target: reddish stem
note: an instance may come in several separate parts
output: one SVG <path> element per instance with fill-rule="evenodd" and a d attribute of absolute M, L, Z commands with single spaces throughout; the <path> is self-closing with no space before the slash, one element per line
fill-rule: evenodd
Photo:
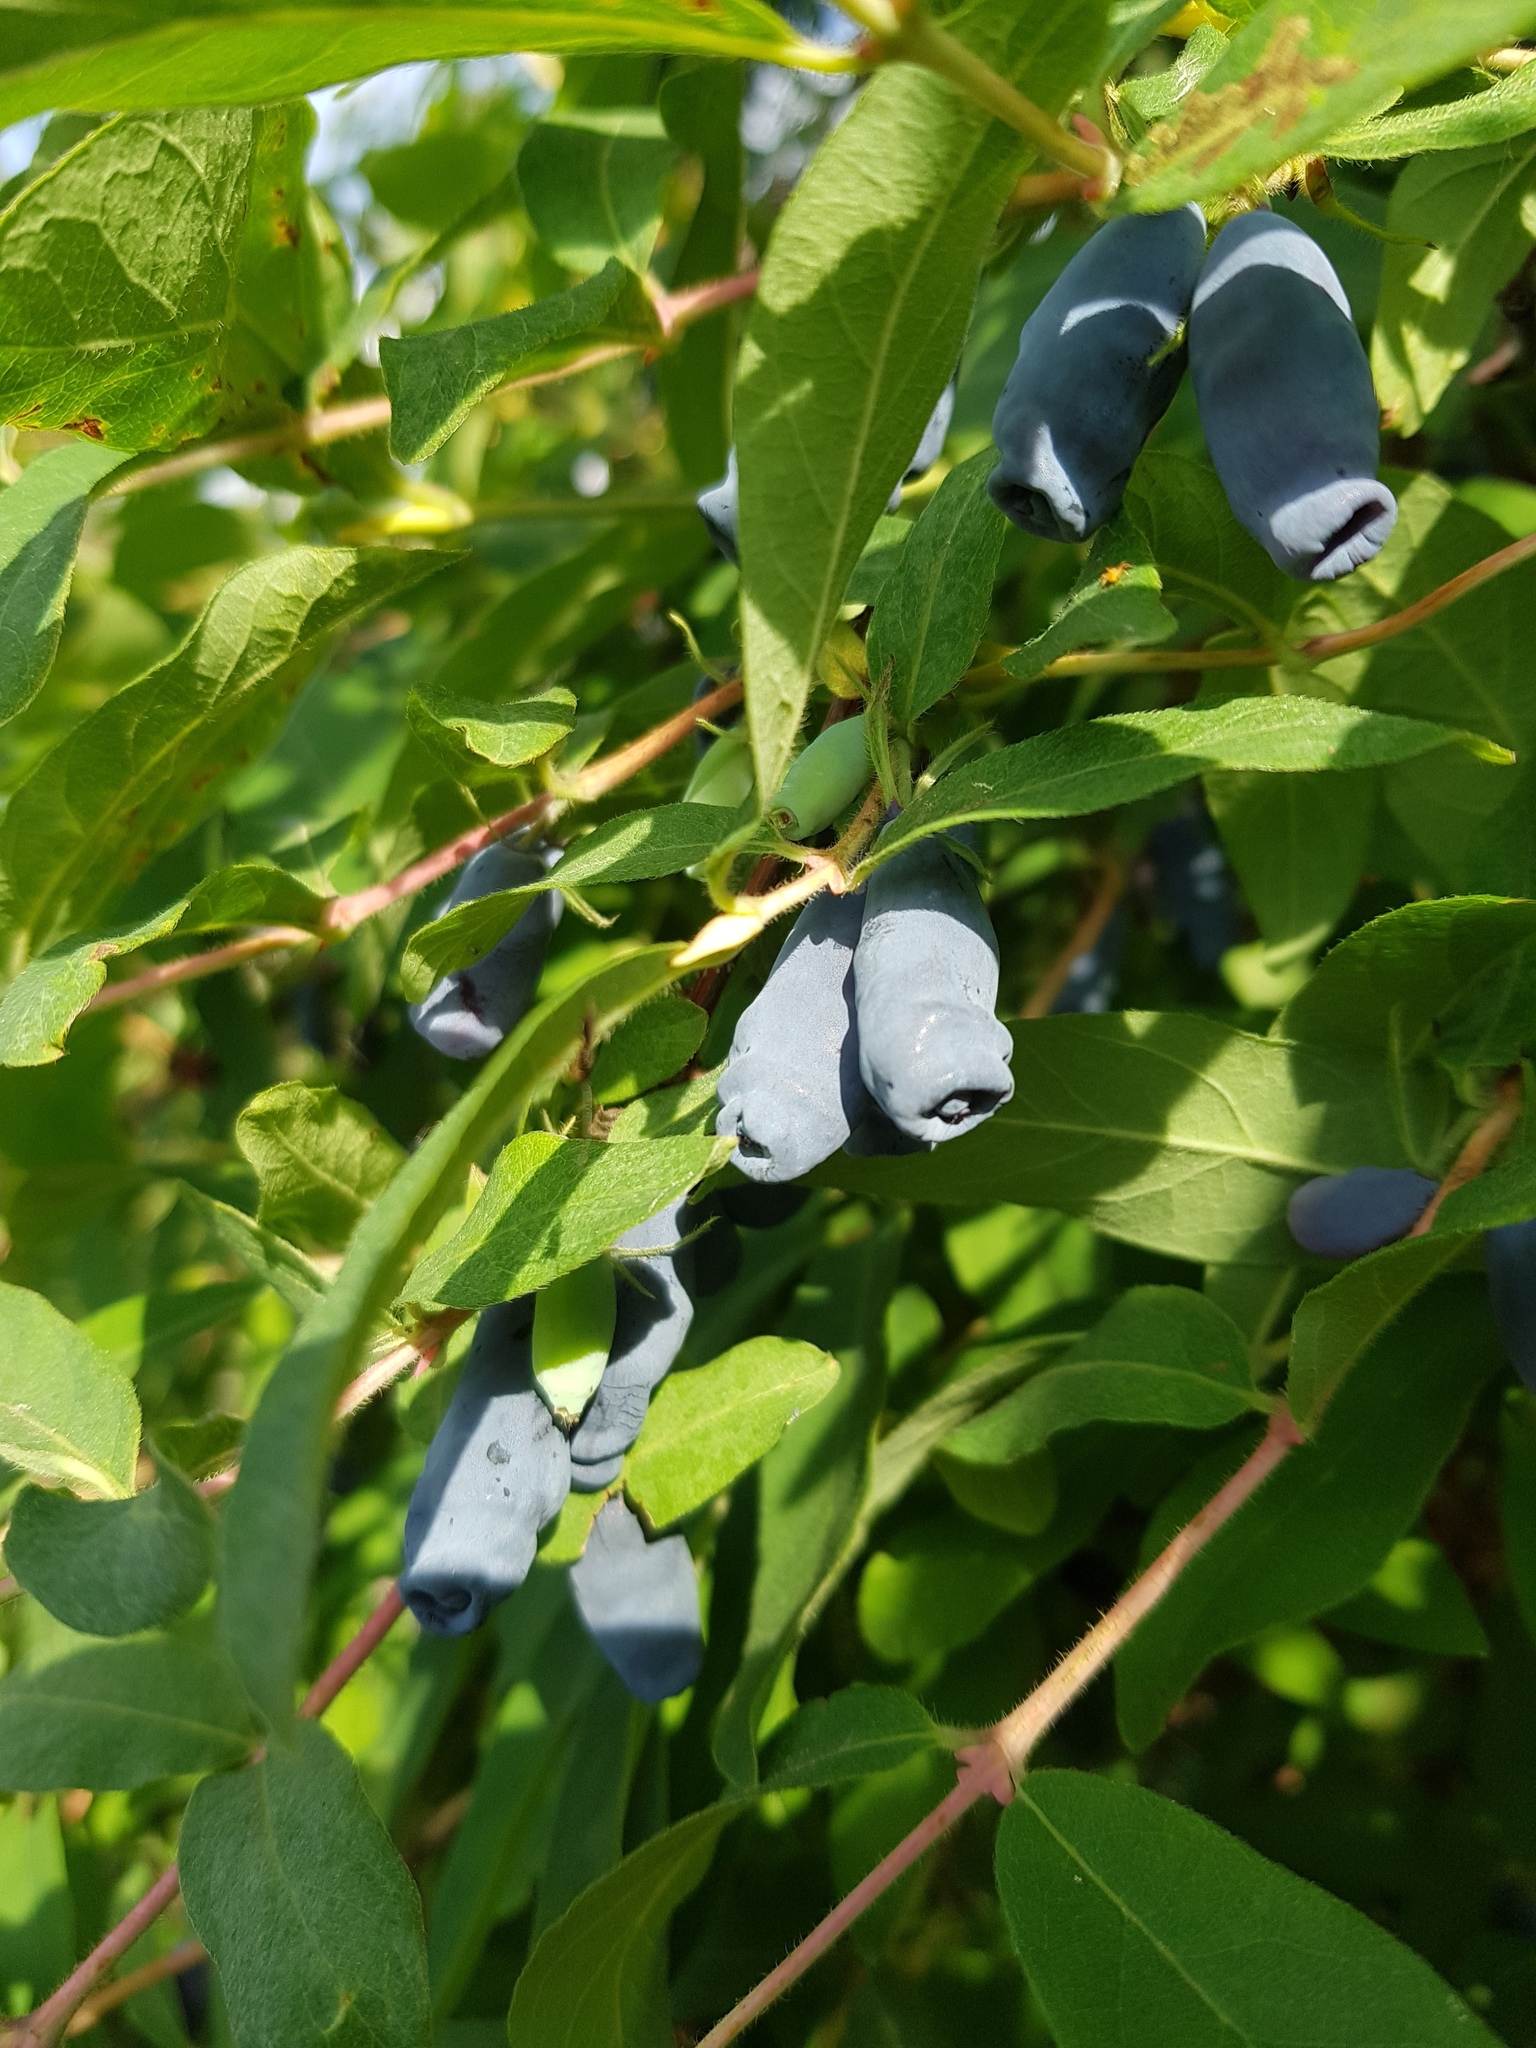
<path fill-rule="evenodd" d="M 992 1728 L 980 1744 L 959 1753 L 960 1778 L 953 1790 L 774 1970 L 707 2033 L 697 2048 L 724 2048 L 831 1947 L 851 1923 L 971 1807 L 988 1794 L 1006 1803 L 1032 1749 L 1046 1730 L 1104 1667 L 1198 1552 L 1302 1440 L 1287 1409 L 1275 1412 L 1264 1438 L 1239 1469 L 1057 1667 L 1016 1709 Z"/>
<path fill-rule="evenodd" d="M 1499 1082 L 1495 1106 L 1474 1128 L 1451 1167 L 1408 1234 L 1416 1238 L 1429 1232 L 1446 1197 L 1481 1175 L 1524 1114 L 1523 1077 L 1518 1066 L 1505 1073 Z"/>
<path fill-rule="evenodd" d="M 1074 962 L 1095 945 L 1112 917 L 1125 888 L 1127 873 L 1124 863 L 1111 856 L 1104 863 L 1098 889 L 1069 941 L 1044 974 L 1020 1012 L 1021 1019 L 1034 1020 L 1048 1016 L 1065 986 Z"/>
<path fill-rule="evenodd" d="M 647 287 L 663 337 L 670 342 L 682 329 L 726 306 L 755 294 L 761 272 L 755 267 L 733 275 L 703 282 L 676 292 L 668 291 L 647 277 Z"/>
<path fill-rule="evenodd" d="M 545 793 L 480 826 L 471 828 L 406 869 L 390 881 L 331 899 L 320 916 L 322 931 L 333 937 L 344 936 L 363 922 L 406 897 L 442 878 L 486 847 L 524 827 L 542 821 L 557 808 L 557 799 Z"/>
<path fill-rule="evenodd" d="M 265 927 L 219 947 L 159 965 L 103 987 L 86 1007 L 87 1014 L 123 1004 L 177 983 L 210 975 L 265 953 L 314 942 L 315 933 L 296 927 Z"/>
<path fill-rule="evenodd" d="M 1518 540 L 1468 568 L 1410 606 L 1369 626 L 1316 637 L 1300 644 L 1297 652 L 1309 661 L 1323 661 L 1381 643 L 1419 625 L 1486 582 L 1536 555 L 1536 533 Z"/>
<path fill-rule="evenodd" d="M 141 1899 L 43 2004 L 19 2021 L 16 2032 L 7 2039 L 6 2048 L 55 2048 L 76 2013 L 98 1982 L 176 1897 L 179 1889 L 179 1870 L 173 1862 Z M 314 1683 L 299 1710 L 302 1718 L 317 1719 L 381 1642 L 405 1608 L 397 1586 L 392 1586 L 364 1625 Z"/>
<path fill-rule="evenodd" d="M 169 1977 L 183 1973 L 206 1959 L 208 1953 L 201 1942 L 189 1938 L 164 1954 L 105 1986 L 86 2000 L 77 2011 L 65 2030 L 67 2038 L 83 2034 L 96 2026 L 104 2015 L 138 1993 Z"/>

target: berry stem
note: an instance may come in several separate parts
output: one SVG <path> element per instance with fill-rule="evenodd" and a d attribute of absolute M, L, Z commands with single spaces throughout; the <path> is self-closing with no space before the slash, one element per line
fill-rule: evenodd
<path fill-rule="evenodd" d="M 1494 1107 L 1474 1128 L 1439 1186 L 1408 1234 L 1411 1238 L 1428 1234 L 1446 1197 L 1479 1176 L 1487 1167 L 1525 1112 L 1522 1071 L 1516 1066 L 1500 1078 Z"/>
<path fill-rule="evenodd" d="M 1023 1020 L 1035 1020 L 1049 1015 L 1067 980 L 1073 963 L 1095 945 L 1112 917 L 1126 886 L 1128 871 L 1124 862 L 1111 854 L 1103 861 L 1099 886 L 1068 942 L 1042 977 L 1019 1014 Z"/>

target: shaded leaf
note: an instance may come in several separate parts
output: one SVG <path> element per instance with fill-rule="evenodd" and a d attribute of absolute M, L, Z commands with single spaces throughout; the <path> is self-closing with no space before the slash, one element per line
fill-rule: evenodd
<path fill-rule="evenodd" d="M 664 1380 L 653 1396 L 641 1434 L 623 1469 L 625 1491 L 655 1529 L 679 1521 L 714 1497 L 771 1450 L 787 1429 L 834 1391 L 840 1374 L 837 1360 L 809 1343 L 764 1336 L 740 1344 L 708 1365 Z"/>
<path fill-rule="evenodd" d="M 905 1690 L 854 1682 L 829 1697 L 804 1704 L 774 1736 L 763 1755 L 764 1792 L 835 1785 L 894 1768 L 941 1745 L 937 1728 L 914 1696 Z"/>
<path fill-rule="evenodd" d="M 1142 1749 L 1160 1733 L 1166 1714 L 1213 1657 L 1279 1624 L 1300 1622 L 1332 1609 L 1363 1588 L 1417 1514 L 1438 1470 L 1458 1439 L 1480 1387 L 1502 1358 L 1480 1279 L 1446 1280 L 1423 1296 L 1411 1322 L 1389 1325 L 1339 1388 L 1311 1442 L 1293 1451 L 1253 1498 L 1210 1539 L 1116 1657 L 1117 1710 L 1122 1733 L 1130 1748 Z M 1246 1435 L 1198 1464 L 1156 1513 L 1143 1541 L 1147 1562 L 1231 1474 L 1254 1440 Z"/>
<path fill-rule="evenodd" d="M 1329 1627 L 1345 1629 L 1368 1638 L 1433 1655 L 1488 1656 L 1489 1640 L 1460 1579 L 1439 1547 L 1425 1538 L 1409 1537 L 1397 1542 L 1363 1591 L 1322 1617 Z"/>
<path fill-rule="evenodd" d="M 1265 1404 L 1250 1385 L 1246 1343 L 1235 1323 L 1209 1299 L 1186 1288 L 1144 1286 L 1129 1290 L 1102 1321 L 1055 1363 L 944 1440 L 944 1456 L 981 1465 L 1005 1465 L 1042 1449 L 1054 1433 L 1101 1421 L 1202 1429 L 1218 1427 Z"/>
<path fill-rule="evenodd" d="M 325 1275 L 294 1247 L 239 1210 L 222 1203 L 183 1183 L 181 1198 L 191 1205 L 233 1258 L 254 1276 L 273 1288 L 290 1309 L 301 1316 L 322 1297 L 328 1284 Z"/>
<path fill-rule="evenodd" d="M 705 1878 L 721 1831 L 739 1814 L 739 1805 L 708 1806 L 653 1837 L 586 1892 L 541 1936 L 516 1984 L 507 2023 L 509 2048 L 661 2048 L 673 2034 L 667 1992 L 665 1933 L 672 1912 Z"/>
<path fill-rule="evenodd" d="M 572 109 L 553 114 L 535 127 L 518 156 L 517 174 L 524 204 L 544 247 L 565 269 L 589 274 L 615 258 L 638 274 L 646 269 L 661 221 L 662 186 L 677 162 L 677 149 L 664 131 L 659 114 L 650 108 Z"/>
<path fill-rule="evenodd" d="M 126 459 L 120 451 L 85 440 L 42 453 L 0 497 L 0 722 L 18 715 L 43 686 L 58 644 L 80 538 L 92 490 Z"/>
<path fill-rule="evenodd" d="M 647 1005 L 628 1020 L 600 1050 L 590 1075 L 594 1101 L 604 1106 L 625 1102 L 679 1073 L 696 1053 L 710 1022 L 706 1011 L 685 998 L 668 996 Z"/>
<path fill-rule="evenodd" d="M 1079 1215 L 1108 1235 L 1204 1264 L 1289 1265 L 1297 1254 L 1283 1217 L 1289 1193 L 1304 1179 L 1361 1165 L 1411 1166 L 1385 1062 L 1377 1055 L 1253 1036 L 1197 1014 L 1120 1013 L 1049 1018 L 1014 1027 L 1014 1098 L 978 1129 L 924 1157 L 882 1160 L 835 1159 L 810 1177 L 820 1183 L 899 1199 L 961 1205 L 1006 1201 Z M 1421 1068 L 1400 1076 L 1412 1129 L 1431 1128 L 1446 1109 L 1442 1085 Z"/>
<path fill-rule="evenodd" d="M 206 1623 L 194 1621 L 173 1632 L 102 1644 L 83 1639 L 42 1662 L 29 1662 L 0 1681 L 0 1787 L 19 1792 L 76 1787 L 98 1790 L 129 1789 L 162 1777 L 229 1768 L 246 1761 L 257 1737 L 253 1719 L 230 1665 L 219 1650 Z"/>
<path fill-rule="evenodd" d="M 271 1744 L 262 1760 L 243 1772 L 204 1778 L 194 1790 L 182 1827 L 178 1858 L 188 1917 L 216 1963 L 235 2039 L 244 2048 L 299 2048 L 349 2037 L 385 2048 L 420 2048 L 431 2039 L 420 1903 L 410 1876 L 368 1803 L 349 1757 L 323 1728 L 302 1722 L 291 1745 Z"/>
<path fill-rule="evenodd" d="M 383 1193 L 406 1155 L 362 1105 L 342 1096 L 336 1087 L 315 1087 L 302 1082 L 283 1082 L 252 1097 L 236 1120 L 235 1139 L 260 1184 L 258 1222 L 284 1237 L 333 1249 L 342 1248 L 362 1215 Z"/>
<path fill-rule="evenodd" d="M 919 518 L 891 576 L 884 583 L 870 623 L 867 646 L 870 676 L 882 683 L 888 663 L 891 667 L 890 711 L 898 725 L 908 726 L 947 694 L 971 662 L 991 610 L 992 588 L 1006 523 L 985 490 L 996 457 L 989 448 L 951 471 Z"/>
<path fill-rule="evenodd" d="M 1314 1434 L 1327 1405 L 1349 1373 L 1379 1336 L 1429 1283 L 1460 1260 L 1469 1247 L 1467 1239 L 1448 1233 L 1405 1239 L 1352 1262 L 1332 1280 L 1306 1294 L 1293 1317 L 1287 1396 L 1293 1415 L 1304 1434 Z"/>
<path fill-rule="evenodd" d="M 1346 780 L 1217 772 L 1205 776 L 1205 794 L 1223 844 L 1268 947 L 1293 957 L 1321 943 L 1347 908 L 1364 871 L 1379 796 L 1378 777 L 1356 774 Z"/>
<path fill-rule="evenodd" d="M 6 1340 L 0 1364 L 0 1457 L 27 1474 L 60 1483 L 86 1498 L 125 1499 L 132 1494 L 139 1435 L 139 1408 L 130 1382 L 113 1368 L 96 1346 L 41 1295 L 0 1281 L 0 1321 Z"/>
<path fill-rule="evenodd" d="M 481 400 L 512 376 L 557 367 L 589 347 L 605 342 L 643 344 L 656 335 L 654 314 L 629 269 L 615 259 L 590 279 L 523 309 L 460 326 L 381 342 L 380 358 L 393 408 L 390 444 L 399 461 L 417 462 L 435 452 Z"/>
<path fill-rule="evenodd" d="M 1032 1772 L 1001 1823 L 996 1852 L 998 1886 L 1011 1937 L 1060 2048 L 1265 2048 L 1282 2041 L 1306 2041 L 1310 2048 L 1475 2048 L 1494 2039 L 1429 1966 L 1361 1913 L 1266 1859 L 1201 1816 L 1136 1786 L 1078 1772 Z"/>
<path fill-rule="evenodd" d="M 204 1590 L 214 1566 L 214 1530 L 210 1515 L 195 1491 L 172 1466 L 160 1463 L 158 1483 L 128 1500 L 83 1502 L 28 1486 L 18 1497 L 5 1539 L 5 1563 L 25 1590 L 69 1629 L 96 1636 L 123 1636 L 166 1625 L 192 1605 Z"/>

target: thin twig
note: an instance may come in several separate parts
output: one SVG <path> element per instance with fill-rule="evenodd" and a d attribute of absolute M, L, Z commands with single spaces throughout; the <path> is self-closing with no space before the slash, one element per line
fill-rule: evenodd
<path fill-rule="evenodd" d="M 547 822 L 560 811 L 559 800 L 547 792 L 478 827 L 471 828 L 401 872 L 390 881 L 329 900 L 318 920 L 327 937 L 339 938 L 398 901 L 435 882 L 495 842 L 524 827 Z"/>
<path fill-rule="evenodd" d="M 1006 1804 L 1034 1746 L 1052 1724 L 1103 1669 L 1200 1550 L 1302 1440 L 1287 1410 L 1274 1414 L 1265 1437 L 1236 1472 L 1057 1667 L 1015 1710 L 989 1730 L 980 1744 L 959 1752 L 960 1778 L 953 1790 L 783 1961 L 702 2038 L 698 2048 L 724 2048 L 836 1943 L 843 1931 L 971 1807 L 989 1795 Z"/>
<path fill-rule="evenodd" d="M 1128 871 L 1124 862 L 1110 855 L 1103 863 L 1099 885 L 1070 939 L 1041 978 L 1019 1014 L 1021 1019 L 1034 1020 L 1048 1016 L 1065 986 L 1074 963 L 1096 944 L 1113 915 L 1124 892 Z"/>
<path fill-rule="evenodd" d="M 123 1919 L 101 1941 L 47 2000 L 17 2023 L 15 2032 L 5 2038 L 5 2048 L 55 2048 L 84 2002 L 105 1975 L 178 1895 L 179 1871 L 174 1861 Z M 398 1587 L 393 1585 L 363 1626 L 314 1683 L 298 1712 L 302 1718 L 317 1719 L 379 1644 L 404 1610 Z"/>
<path fill-rule="evenodd" d="M 86 1014 L 114 1007 L 184 981 L 205 977 L 266 953 L 314 943 L 315 934 L 301 927 L 264 927 L 214 949 L 164 963 L 104 986 L 86 1007 Z"/>
<path fill-rule="evenodd" d="M 1300 644 L 1296 652 L 1308 661 L 1319 662 L 1375 645 L 1410 630 L 1475 589 L 1536 554 L 1536 533 L 1518 540 L 1468 568 L 1410 606 L 1369 626 L 1316 637 Z"/>
<path fill-rule="evenodd" d="M 1501 1076 L 1493 1109 L 1474 1128 L 1457 1157 L 1408 1235 L 1416 1238 L 1429 1232 L 1446 1197 L 1482 1174 L 1525 1112 L 1522 1072 L 1517 1066 Z"/>
<path fill-rule="evenodd" d="M 66 2039 L 93 2029 L 105 2014 L 137 1994 L 168 1978 L 188 1971 L 207 1958 L 208 1952 L 200 1941 L 189 1938 L 164 1954 L 105 1986 L 84 2001 L 65 2029 Z"/>
<path fill-rule="evenodd" d="M 663 288 L 648 272 L 643 280 L 664 339 L 670 341 L 685 327 L 729 305 L 755 294 L 761 272 L 755 267 L 734 275 L 704 282 L 673 292 Z"/>

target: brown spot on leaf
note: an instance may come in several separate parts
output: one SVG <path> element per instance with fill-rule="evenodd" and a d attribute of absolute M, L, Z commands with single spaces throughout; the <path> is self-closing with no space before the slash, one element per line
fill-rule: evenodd
<path fill-rule="evenodd" d="M 1247 77 L 1207 94 L 1198 88 L 1189 94 L 1177 123 L 1159 123 L 1150 130 L 1142 149 L 1127 168 L 1128 183 L 1141 183 L 1174 164 L 1199 173 L 1213 165 L 1249 131 L 1266 120 L 1274 137 L 1284 136 L 1310 111 L 1314 93 L 1352 77 L 1359 66 L 1344 57 L 1309 58 L 1303 49 L 1312 31 L 1308 18 L 1297 14 L 1278 20 L 1258 64 Z"/>
<path fill-rule="evenodd" d="M 65 423 L 63 431 L 78 432 L 95 441 L 106 441 L 106 432 L 103 422 L 95 416 L 84 416 Z"/>
<path fill-rule="evenodd" d="M 302 238 L 302 232 L 299 222 L 292 217 L 280 214 L 275 224 L 276 239 L 279 244 L 292 248 L 298 247 Z"/>

